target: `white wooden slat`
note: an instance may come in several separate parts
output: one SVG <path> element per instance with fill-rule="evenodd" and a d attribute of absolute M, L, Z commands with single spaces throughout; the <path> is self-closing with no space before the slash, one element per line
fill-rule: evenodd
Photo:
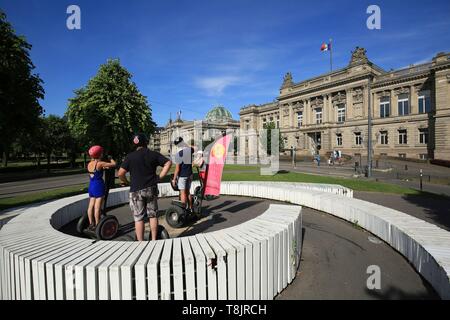
<path fill-rule="evenodd" d="M 245 300 L 253 300 L 253 244 L 249 241 L 241 236 L 240 234 L 236 233 L 236 228 L 231 228 L 223 231 L 223 232 L 244 246 L 245 266 L 244 272 L 245 276 Z"/>
<path fill-rule="evenodd" d="M 223 247 L 226 252 L 226 256 L 227 272 L 226 276 L 228 292 L 227 293 L 227 300 L 237 300 L 237 249 L 229 242 L 225 238 L 222 232 L 214 232 L 209 235 L 215 238 L 218 243 Z M 242 292 L 245 293 L 245 289 L 244 285 L 241 287 L 243 288 Z M 241 270 L 245 270 L 243 264 Z M 245 277 L 242 283 L 243 284 L 245 283 Z"/>
<path fill-rule="evenodd" d="M 257 232 L 259 231 L 253 227 L 253 224 L 249 224 L 247 228 L 242 228 L 241 231 L 246 234 L 258 240 L 260 245 L 260 279 L 258 279 L 259 283 L 260 281 L 259 290 L 260 295 L 254 299 L 269 300 L 268 291 L 269 275 L 268 270 L 270 263 L 271 265 L 271 260 L 268 260 L 269 242 L 269 238 L 266 234 Z M 269 280 L 272 281 L 272 278 Z"/>
<path fill-rule="evenodd" d="M 207 284 L 208 300 L 217 300 L 217 277 L 216 270 L 214 264 L 216 257 L 213 251 L 205 239 L 203 234 L 199 234 L 195 236 L 206 257 L 206 262 Z"/>
<path fill-rule="evenodd" d="M 96 254 L 105 247 L 109 246 L 109 243 L 103 242 L 99 242 L 98 247 L 94 250 L 85 253 L 79 256 L 67 263 L 64 267 L 64 273 L 65 295 L 65 299 L 70 300 L 75 300 L 76 296 L 76 292 L 77 286 L 75 275 L 75 267 L 84 260 L 89 258 Z"/>
<path fill-rule="evenodd" d="M 150 241 L 142 254 L 139 258 L 134 267 L 135 275 L 135 284 L 136 300 L 147 300 L 147 283 L 146 266 L 152 252 L 155 246 L 156 242 L 154 241 Z"/>
<path fill-rule="evenodd" d="M 40 290 L 40 296 L 47 300 L 55 300 L 54 292 L 54 288 L 53 267 L 51 273 L 47 272 L 49 263 L 50 265 L 56 259 L 63 256 L 68 253 L 72 251 L 74 247 L 81 249 L 91 244 L 86 241 L 72 241 L 69 246 L 65 246 L 48 254 L 37 261 L 37 265 L 39 278 Z"/>
<path fill-rule="evenodd" d="M 116 292 L 120 290 L 116 282 L 111 282 L 109 274 L 110 272 L 110 266 L 134 243 L 132 242 L 121 242 L 123 245 L 110 255 L 107 260 L 101 263 L 98 268 L 98 282 L 99 296 L 99 300 L 107 300 L 111 299 L 111 292 L 114 291 Z"/>
<path fill-rule="evenodd" d="M 27 271 L 27 273 L 30 272 L 32 276 L 33 292 L 33 300 L 46 300 L 46 289 L 45 274 L 41 274 L 45 277 L 41 280 L 39 274 L 38 261 L 46 257 L 47 255 L 52 254 L 56 251 L 69 245 L 74 241 L 71 239 L 64 239 L 64 240 L 57 242 L 50 246 L 48 246 L 42 251 L 37 251 L 30 255 L 24 258 L 24 262 L 26 265 L 26 270 L 30 270 L 31 268 L 31 272 Z"/>
<path fill-rule="evenodd" d="M 109 268 L 109 272 L 110 284 L 111 288 L 116 288 L 116 290 L 111 290 L 111 300 L 120 300 L 122 297 L 122 289 L 121 268 L 122 264 L 127 260 L 129 256 L 133 254 L 138 247 L 140 243 L 139 242 L 135 242 L 125 250 L 113 263 Z"/>
<path fill-rule="evenodd" d="M 217 289 L 217 294 L 218 300 L 227 300 L 227 269 L 226 256 L 226 252 L 223 248 L 211 234 L 204 234 L 205 239 L 213 250 L 215 254 L 216 264 L 217 284 L 218 291 Z"/>
<path fill-rule="evenodd" d="M 99 265 L 105 261 L 115 252 L 123 245 L 123 243 L 115 242 L 103 247 L 93 254 L 84 260 L 78 263 L 75 267 L 76 300 L 98 300 L 98 282 L 97 269 Z"/>
<path fill-rule="evenodd" d="M 261 300 L 261 276 L 262 278 L 261 271 L 261 249 L 262 251 L 260 240 L 253 235 L 248 234 L 242 231 L 250 224 L 245 224 L 236 228 L 236 232 L 243 238 L 252 243 L 253 248 L 252 253 L 253 259 L 252 263 L 253 269 L 253 300 Z"/>
<path fill-rule="evenodd" d="M 71 248 L 65 253 L 47 262 L 45 266 L 47 286 L 47 294 L 49 300 L 60 300 L 64 299 L 65 295 L 64 291 L 63 272 L 63 266 L 65 262 L 72 259 L 78 255 L 91 250 L 92 243 L 83 242 L 79 245 L 75 244 L 71 245 Z"/>
<path fill-rule="evenodd" d="M 171 259 L 172 255 L 173 239 L 164 240 L 164 247 L 160 263 L 160 273 L 161 287 L 160 300 L 170 300 L 172 297 L 171 269 Z"/>
<path fill-rule="evenodd" d="M 182 253 L 181 242 L 180 238 L 174 238 L 173 241 L 173 250 L 172 265 L 173 275 L 174 297 L 175 300 L 184 300 L 184 288 L 183 265 L 183 258 Z"/>
<path fill-rule="evenodd" d="M 145 251 L 150 242 L 140 242 L 138 246 L 134 252 L 130 255 L 126 261 L 122 263 L 120 267 L 121 271 L 122 300 L 132 300 L 135 295 L 135 289 L 133 285 L 133 278 L 134 272 L 133 274 L 134 267 L 137 262 L 141 256 Z M 144 287 L 146 282 L 144 277 L 143 281 Z M 135 281 L 137 284 L 137 277 Z"/>
<path fill-rule="evenodd" d="M 277 270 L 278 268 L 278 294 L 287 286 L 287 274 L 289 267 L 289 253 L 288 237 L 287 230 L 278 224 L 260 220 L 255 219 L 254 224 L 265 228 L 273 232 L 277 232 L 279 237 L 278 240 L 278 258 L 276 259 L 278 263 Z"/>
<path fill-rule="evenodd" d="M 156 245 L 152 252 L 147 266 L 148 290 L 148 300 L 158 300 L 160 297 L 160 284 L 159 286 L 160 271 L 159 267 L 161 256 L 165 241 L 156 241 Z"/>
<path fill-rule="evenodd" d="M 196 279 L 196 294 L 197 300 L 207 300 L 207 273 L 206 268 L 207 260 L 203 251 L 196 237 L 189 237 L 189 242 L 191 246 L 195 259 Z"/>
<path fill-rule="evenodd" d="M 287 230 L 287 237 L 286 244 L 287 248 L 285 252 L 287 255 L 284 257 L 286 261 L 287 272 L 283 274 L 283 286 L 285 286 L 287 281 L 289 284 L 293 278 L 295 266 L 296 261 L 294 255 L 294 243 L 296 238 L 295 231 L 294 222 L 291 216 L 287 218 L 277 212 L 275 208 L 273 212 L 276 214 L 272 217 L 269 216 L 265 217 L 261 216 L 256 220 L 261 220 L 266 221 L 269 223 L 278 225 L 280 229 L 284 229 Z"/>
<path fill-rule="evenodd" d="M 28 254 L 34 255 L 38 255 L 48 247 L 53 247 L 56 243 L 57 245 L 60 238 L 56 237 L 51 238 L 49 238 L 41 241 L 37 244 L 28 247 L 15 250 L 14 255 L 14 263 L 16 272 L 16 283 L 15 281 L 17 299 L 28 300 L 33 299 L 33 284 L 30 264 L 28 260 L 26 261 L 24 260 Z"/>
<path fill-rule="evenodd" d="M 188 238 L 184 237 L 181 240 L 184 269 L 185 271 L 186 295 L 186 300 L 196 300 L 196 284 L 195 280 L 196 278 L 195 271 L 196 273 L 195 266 L 195 261 L 191 246 Z"/>

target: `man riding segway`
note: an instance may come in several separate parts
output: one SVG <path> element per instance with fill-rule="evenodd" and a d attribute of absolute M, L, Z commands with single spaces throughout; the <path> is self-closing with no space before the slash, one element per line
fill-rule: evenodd
<path fill-rule="evenodd" d="M 157 201 L 158 193 L 157 183 L 166 176 L 171 167 L 172 163 L 169 159 L 158 153 L 147 148 L 148 140 L 144 134 L 136 134 L 133 139 L 133 143 L 137 150 L 127 155 L 119 170 L 118 175 L 123 187 L 129 184 L 125 174 L 129 171 L 131 179 L 129 200 L 130 198 L 130 207 L 134 216 L 136 237 L 138 241 L 144 241 L 144 219 L 147 214 L 149 221 L 152 240 L 156 240 L 159 232 L 157 215 L 158 207 Z M 159 175 L 157 175 L 156 170 L 159 166 L 163 167 Z"/>
<path fill-rule="evenodd" d="M 180 200 L 183 205 L 187 210 L 192 212 L 193 206 L 193 201 L 192 196 L 190 193 L 190 189 L 193 178 L 193 173 L 192 166 L 193 162 L 194 148 L 188 145 L 184 142 L 183 138 L 179 137 L 174 141 L 174 145 L 179 149 L 175 157 L 176 168 L 171 182 L 173 186 L 177 186 L 179 190 L 180 194 Z"/>

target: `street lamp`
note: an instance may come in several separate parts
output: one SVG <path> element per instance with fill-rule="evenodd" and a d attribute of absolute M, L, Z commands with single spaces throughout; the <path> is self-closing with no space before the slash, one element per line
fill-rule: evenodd
<path fill-rule="evenodd" d="M 368 82 L 368 155 L 367 176 L 369 179 L 372 175 L 372 118 L 371 97 L 371 85 L 372 77 L 373 76 L 369 75 Z"/>

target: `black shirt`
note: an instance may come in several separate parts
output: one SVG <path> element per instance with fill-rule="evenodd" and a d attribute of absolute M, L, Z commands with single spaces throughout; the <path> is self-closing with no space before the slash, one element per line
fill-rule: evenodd
<path fill-rule="evenodd" d="M 193 173 L 192 166 L 194 149 L 191 147 L 185 147 L 176 154 L 175 161 L 176 164 L 180 164 L 180 169 L 179 176 L 182 177 L 190 177 Z"/>
<path fill-rule="evenodd" d="M 157 166 L 162 166 L 170 160 L 157 152 L 152 151 L 147 148 L 143 148 L 128 154 L 121 166 L 124 169 L 129 172 L 131 177 L 130 192 L 135 192 L 152 186 L 156 186 L 159 178 L 156 173 Z"/>

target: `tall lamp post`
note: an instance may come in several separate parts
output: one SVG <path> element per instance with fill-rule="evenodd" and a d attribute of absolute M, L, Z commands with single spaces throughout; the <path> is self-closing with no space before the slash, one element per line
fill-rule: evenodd
<path fill-rule="evenodd" d="M 372 175 L 372 118 L 371 97 L 371 85 L 372 77 L 373 76 L 369 75 L 368 82 L 368 155 L 367 157 L 368 161 L 367 170 L 367 176 L 369 179 Z"/>

